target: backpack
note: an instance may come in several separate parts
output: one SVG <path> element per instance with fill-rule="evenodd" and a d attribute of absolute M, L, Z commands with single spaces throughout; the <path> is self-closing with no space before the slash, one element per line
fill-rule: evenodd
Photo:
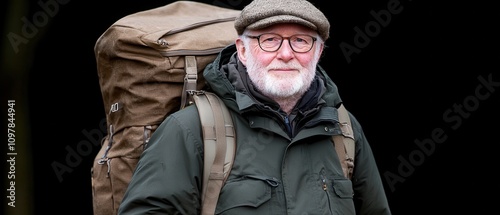
<path fill-rule="evenodd" d="M 101 140 L 101 148 L 95 158 L 91 170 L 92 194 L 94 215 L 102 215 L 117 214 L 118 209 L 139 159 L 151 136 L 163 120 L 172 113 L 192 104 L 197 105 L 203 130 L 204 144 L 204 165 L 202 199 L 202 214 L 214 214 L 218 198 L 209 198 L 218 195 L 231 169 L 236 148 L 234 130 L 229 112 L 222 101 L 215 94 L 206 91 L 206 86 L 202 74 L 204 67 L 215 59 L 220 50 L 235 41 L 237 34 L 234 28 L 234 19 L 241 11 L 191 1 L 178 1 L 160 7 L 131 14 L 120 19 L 109 27 L 98 39 L 94 48 L 107 125 L 107 135 Z M 353 163 L 354 143 L 349 118 L 346 111 L 340 106 L 339 113 L 343 135 L 332 136 L 339 158 L 345 158 L 342 162 L 345 177 L 352 173 Z"/>
<path fill-rule="evenodd" d="M 107 133 L 101 141 L 101 147 L 95 158 L 91 168 L 91 180 L 94 215 L 117 214 L 118 208 L 139 159 L 151 136 L 166 116 L 195 102 L 199 105 L 199 110 L 209 112 L 202 115 L 203 128 L 210 128 L 209 122 L 214 123 L 215 129 L 203 132 L 206 137 L 213 135 L 219 139 L 220 125 L 230 127 L 231 122 L 224 122 L 224 114 L 215 111 L 216 117 L 210 118 L 212 109 L 221 111 L 222 104 L 214 94 L 203 91 L 206 87 L 202 73 L 205 66 L 214 60 L 221 50 L 235 41 L 237 34 L 234 28 L 234 20 L 240 11 L 192 1 L 177 1 L 163 6 L 131 14 L 120 19 L 114 23 L 98 38 L 94 47 L 98 76 L 106 117 Z M 221 158 L 213 157 L 217 162 Z M 222 134 L 226 136 L 225 130 Z"/>

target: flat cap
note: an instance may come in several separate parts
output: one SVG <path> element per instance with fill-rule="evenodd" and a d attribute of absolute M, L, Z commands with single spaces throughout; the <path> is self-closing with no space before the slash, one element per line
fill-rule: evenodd
<path fill-rule="evenodd" d="M 235 28 L 238 34 L 242 34 L 245 29 L 256 30 L 280 23 L 294 23 L 303 25 L 317 31 L 322 39 L 325 41 L 329 38 L 329 34 L 330 24 L 328 20 L 325 16 L 319 9 L 309 2 L 305 0 L 253 0 L 252 2 L 243 8 L 239 16 L 235 21 Z"/>

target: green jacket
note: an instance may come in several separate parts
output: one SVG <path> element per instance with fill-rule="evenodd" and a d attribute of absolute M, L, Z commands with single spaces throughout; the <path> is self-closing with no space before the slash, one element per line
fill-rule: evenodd
<path fill-rule="evenodd" d="M 237 59 L 234 45 L 227 47 L 214 62 L 206 67 L 204 75 L 212 91 L 219 95 L 230 109 L 236 131 L 237 149 L 235 161 L 229 177 L 221 192 L 215 214 L 254 215 L 279 214 L 277 215 L 328 214 L 344 215 L 355 214 L 391 214 L 378 170 L 370 147 L 357 120 L 351 115 L 352 124 L 356 141 L 356 152 L 354 173 L 352 182 L 343 176 L 341 166 L 331 140 L 331 135 L 340 135 L 336 108 L 341 102 L 336 86 L 328 77 L 321 67 L 318 67 L 317 77 L 309 90 L 290 116 L 279 111 L 276 104 L 253 90 L 244 68 Z M 196 106 L 190 106 L 169 116 L 153 134 L 138 164 L 120 207 L 119 214 L 199 214 L 203 166 L 203 137 L 199 121 Z"/>

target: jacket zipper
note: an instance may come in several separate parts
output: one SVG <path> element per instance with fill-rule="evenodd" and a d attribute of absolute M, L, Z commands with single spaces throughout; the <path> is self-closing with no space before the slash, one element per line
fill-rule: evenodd
<path fill-rule="evenodd" d="M 290 123 L 289 117 L 287 116 L 284 117 L 284 121 L 287 131 L 287 133 L 292 136 L 293 136 L 292 131 L 292 127 Z"/>
<path fill-rule="evenodd" d="M 328 191 L 328 180 L 326 176 L 325 176 L 323 172 L 321 174 L 322 188 L 326 195 L 328 203 L 328 208 L 330 212 L 332 212 L 332 208 L 330 199 L 331 197 Z"/>

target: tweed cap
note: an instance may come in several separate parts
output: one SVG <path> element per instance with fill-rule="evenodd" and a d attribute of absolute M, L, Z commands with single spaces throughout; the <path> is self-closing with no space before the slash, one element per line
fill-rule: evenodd
<path fill-rule="evenodd" d="M 323 13 L 311 3 L 305 0 L 253 0 L 251 3 L 244 7 L 235 22 L 235 28 L 238 34 L 241 35 L 245 29 L 255 30 L 264 28 L 279 23 L 294 23 L 303 25 L 317 31 L 322 39 L 325 41 L 329 38 L 330 23 Z"/>

